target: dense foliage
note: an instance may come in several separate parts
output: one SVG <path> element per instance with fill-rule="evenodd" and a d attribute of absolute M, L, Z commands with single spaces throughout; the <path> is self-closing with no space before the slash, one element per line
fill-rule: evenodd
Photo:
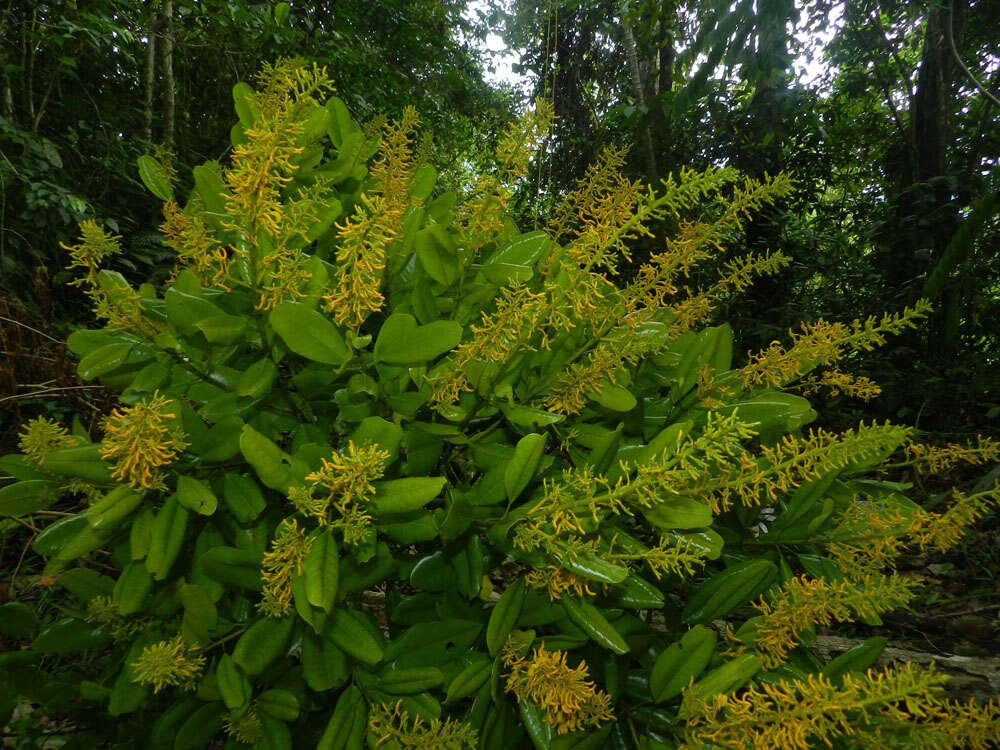
<path fill-rule="evenodd" d="M 31 643 L 0 656 L 2 718 L 25 700 L 76 748 L 102 746 L 392 748 L 807 747 L 823 741 L 935 748 L 988 746 L 999 739 L 1000 705 L 959 704 L 942 697 L 940 675 L 911 665 L 867 671 L 885 644 L 876 638 L 824 665 L 805 649 L 816 626 L 878 618 L 910 600 L 917 582 L 893 572 L 893 562 L 906 548 L 947 548 L 998 499 L 998 486 L 954 495 L 940 512 L 924 511 L 888 473 L 903 467 L 923 473 L 998 459 L 996 442 L 934 448 L 915 442 L 911 428 L 865 423 L 840 433 L 805 429 L 817 414 L 798 390 L 871 394 L 875 384 L 837 370 L 847 353 L 870 350 L 926 314 L 926 304 L 848 324 L 817 321 L 732 367 L 733 330 L 703 323 L 721 302 L 788 264 L 780 253 L 746 253 L 700 291 L 684 284 L 754 214 L 789 195 L 788 178 L 742 179 L 732 168 L 685 170 L 653 187 L 622 176 L 623 153 L 607 149 L 555 209 L 544 229 L 521 234 L 505 208 L 552 122 L 544 101 L 497 139 L 496 172 L 478 177 L 468 199 L 434 191 L 436 172 L 415 149 L 416 111 L 364 128 L 353 121 L 321 68 L 284 60 L 266 68 L 257 88 L 236 85 L 232 159 L 195 166 L 189 182 L 149 155 L 139 159 L 140 179 L 164 203 L 161 233 L 178 261 L 166 284 L 134 286 L 104 265 L 123 251 L 119 238 L 95 221 L 84 222 L 69 265 L 105 327 L 72 333 L 80 375 L 121 393 L 99 439 L 40 417 L 24 426 L 19 453 L 0 462 L 16 481 L 0 488 L 0 512 L 39 528 L 31 550 L 45 559 L 42 600 L 0 606 L 3 632 Z M 634 242 L 669 217 L 677 228 L 626 285 L 609 282 Z M 56 521 L 46 510 L 64 496 L 86 499 L 85 507 Z"/>

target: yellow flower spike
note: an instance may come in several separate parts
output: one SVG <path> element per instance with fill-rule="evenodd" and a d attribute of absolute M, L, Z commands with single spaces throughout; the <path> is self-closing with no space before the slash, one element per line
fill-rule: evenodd
<path fill-rule="evenodd" d="M 550 564 L 540 569 L 536 568 L 529 571 L 525 577 L 525 581 L 529 587 L 536 589 L 545 589 L 551 601 L 561 598 L 564 592 L 568 590 L 573 592 L 578 596 L 590 595 L 594 597 L 595 593 L 589 588 L 590 581 L 559 566 Z"/>
<path fill-rule="evenodd" d="M 938 446 L 916 443 L 911 443 L 905 447 L 905 461 L 892 467 L 911 466 L 918 472 L 933 474 L 944 472 L 960 464 L 981 465 L 1000 461 L 1000 441 L 977 434 L 975 445 L 948 444 L 943 446 Z"/>
<path fill-rule="evenodd" d="M 849 747 L 894 747 L 901 743 L 928 750 L 963 748 L 986 750 L 1000 740 L 1000 705 L 995 701 L 982 705 L 960 703 L 943 699 L 941 687 L 948 679 L 932 669 L 906 664 L 868 671 L 863 675 L 847 674 L 837 686 L 821 675 L 809 675 L 807 679 L 757 684 L 735 695 L 720 694 L 703 701 L 686 691 L 680 714 L 686 721 L 685 748 L 711 747 L 762 750 L 805 750 L 821 746 L 832 746 L 834 741 Z"/>
<path fill-rule="evenodd" d="M 244 713 L 237 717 L 226 716 L 223 721 L 223 727 L 226 734 L 236 739 L 239 743 L 251 745 L 261 741 L 263 734 L 261 721 L 254 706 L 250 706 Z"/>
<path fill-rule="evenodd" d="M 135 682 L 152 685 L 155 693 L 168 686 L 177 686 L 192 687 L 194 679 L 204 667 L 205 657 L 198 653 L 198 646 L 184 643 L 179 634 L 173 639 L 146 646 L 138 658 L 132 665 L 136 673 Z"/>
<path fill-rule="evenodd" d="M 286 518 L 279 525 L 272 543 L 271 550 L 264 555 L 261 567 L 262 589 L 262 598 L 257 607 L 269 617 L 281 617 L 289 611 L 292 601 L 292 577 L 302 573 L 302 565 L 311 548 L 314 539 L 307 538 L 304 530 L 298 528 L 297 519 Z"/>
<path fill-rule="evenodd" d="M 995 503 L 1000 499 L 1000 481 L 990 489 L 980 493 L 969 495 L 956 490 L 954 494 L 954 501 L 950 507 L 942 513 L 938 514 L 931 513 L 921 508 L 914 512 L 914 527 L 909 534 L 921 548 L 933 547 L 942 552 L 954 546 L 964 535 L 966 529 L 989 510 L 990 504 L 986 501 L 991 500 Z"/>
<path fill-rule="evenodd" d="M 552 102 L 538 97 L 534 108 L 528 111 L 502 132 L 497 145 L 495 155 L 501 176 L 506 182 L 511 183 L 527 176 L 529 163 L 534 153 L 540 148 L 547 137 L 555 120 L 554 108 Z"/>
<path fill-rule="evenodd" d="M 159 228 L 165 239 L 165 243 L 178 254 L 178 266 L 188 267 L 198 277 L 203 286 L 213 286 L 224 289 L 229 288 L 223 283 L 228 270 L 229 257 L 226 249 L 215 237 L 212 231 L 200 216 L 183 214 L 178 206 L 172 199 L 163 204 L 164 221 Z"/>
<path fill-rule="evenodd" d="M 288 494 L 290 500 L 300 512 L 317 519 L 320 525 L 343 530 L 345 542 L 354 545 L 368 538 L 373 531 L 371 515 L 367 513 L 368 502 L 374 495 L 375 489 L 372 483 L 384 474 L 384 463 L 389 457 L 389 453 L 375 445 L 356 446 L 352 441 L 345 450 L 333 453 L 329 459 L 321 459 L 321 468 L 305 477 L 310 486 L 290 488 Z"/>
<path fill-rule="evenodd" d="M 588 669 L 585 661 L 573 669 L 566 664 L 567 653 L 559 651 L 547 651 L 540 645 L 530 657 L 519 655 L 509 641 L 502 653 L 501 657 L 508 670 L 506 691 L 514 693 L 519 699 L 535 703 L 543 711 L 545 722 L 560 734 L 596 727 L 615 718 L 611 708 L 611 697 L 588 679 Z"/>
<path fill-rule="evenodd" d="M 357 212 L 338 226 L 340 242 L 336 257 L 340 272 L 323 300 L 337 324 L 358 328 L 370 314 L 380 309 L 384 301 L 381 289 L 388 245 L 398 237 L 403 216 L 413 203 L 410 197 L 413 175 L 412 133 L 419 123 L 414 107 L 406 107 L 401 118 L 382 126 L 380 155 L 371 168 L 373 189 L 360 197 Z"/>
<path fill-rule="evenodd" d="M 402 699 L 391 705 L 383 703 L 374 706 L 368 720 L 368 728 L 369 738 L 374 740 L 373 746 L 377 748 L 382 746 L 420 750 L 472 750 L 477 746 L 478 734 L 469 724 L 452 719 L 433 718 L 428 721 L 418 715 L 410 717 L 408 712 L 402 709 Z"/>
<path fill-rule="evenodd" d="M 163 473 L 159 469 L 170 464 L 187 446 L 177 417 L 168 410 L 171 401 L 155 392 L 148 401 L 117 409 L 104 419 L 105 434 L 100 452 L 103 458 L 114 463 L 111 473 L 116 480 L 129 483 L 136 490 L 164 489 Z"/>
<path fill-rule="evenodd" d="M 873 316 L 864 321 L 856 320 L 849 325 L 840 322 L 830 323 L 820 319 L 814 323 L 802 323 L 800 333 L 790 332 L 792 344 L 788 349 L 775 340 L 768 348 L 749 357 L 750 361 L 742 370 L 744 387 L 748 389 L 757 386 L 769 388 L 781 388 L 804 374 L 807 367 L 832 364 L 840 360 L 847 350 L 869 351 L 885 343 L 887 335 L 894 335 L 914 326 L 916 321 L 929 313 L 931 306 L 926 300 L 920 300 L 913 307 L 896 314 L 888 314 L 877 320 Z"/>
<path fill-rule="evenodd" d="M 81 239 L 77 245 L 68 245 L 60 242 L 61 247 L 70 253 L 71 261 L 68 269 L 81 268 L 86 272 L 86 278 L 69 283 L 79 285 L 88 281 L 93 283 L 93 278 L 99 267 L 107 258 L 121 254 L 120 236 L 109 234 L 93 220 L 84 220 L 80 225 Z"/>
<path fill-rule="evenodd" d="M 55 450 L 76 445 L 76 441 L 62 425 L 45 417 L 39 417 L 29 421 L 19 434 L 18 447 L 28 462 L 37 466 L 50 453 Z"/>
<path fill-rule="evenodd" d="M 881 395 L 881 388 L 872 380 L 863 376 L 855 376 L 835 370 L 828 370 L 817 376 L 811 375 L 801 379 L 799 385 L 804 395 L 808 395 L 819 392 L 825 388 L 833 398 L 842 394 L 868 402 Z"/>
<path fill-rule="evenodd" d="M 827 582 L 823 579 L 807 579 L 803 576 L 792 579 L 769 599 L 765 597 L 753 606 L 763 614 L 755 632 L 755 648 L 767 665 L 775 666 L 781 663 L 803 634 L 817 624 L 828 625 L 835 621 L 841 622 L 848 621 L 855 616 L 874 616 L 904 605 L 911 599 L 918 582 L 902 578 L 894 574 L 887 576 L 871 574 L 858 581 Z"/>
<path fill-rule="evenodd" d="M 474 391 L 474 385 L 469 380 L 466 370 L 472 363 L 489 364 L 503 364 L 514 354 L 528 349 L 527 343 L 532 336 L 540 333 L 542 337 L 541 346 L 547 346 L 547 340 L 543 331 L 546 320 L 546 297 L 544 293 L 536 293 L 523 286 L 501 288 L 495 312 L 491 314 L 483 312 L 480 324 L 469 326 L 474 336 L 469 340 L 464 342 L 449 354 L 441 371 L 426 378 L 432 387 L 431 402 L 439 404 L 455 403 L 464 391 Z"/>

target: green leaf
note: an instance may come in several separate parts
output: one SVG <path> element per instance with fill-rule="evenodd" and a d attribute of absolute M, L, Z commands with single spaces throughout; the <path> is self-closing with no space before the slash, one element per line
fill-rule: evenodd
<path fill-rule="evenodd" d="M 597 608 L 585 601 L 565 594 L 560 600 L 565 611 L 570 620 L 579 627 L 593 640 L 601 646 L 617 654 L 623 654 L 628 652 L 630 648 L 622 636 L 607 620 Z"/>
<path fill-rule="evenodd" d="M 273 13 L 274 23 L 279 26 L 284 26 L 289 17 L 290 11 L 290 5 L 286 2 L 279 2 L 274 6 Z"/>
<path fill-rule="evenodd" d="M 326 728 L 317 745 L 317 750 L 360 750 L 363 746 L 362 739 L 367 722 L 366 704 L 359 689 L 352 685 L 341 692 Z"/>
<path fill-rule="evenodd" d="M 292 352 L 314 361 L 339 366 L 347 362 L 350 357 L 350 353 L 341 335 L 330 321 L 320 313 L 303 304 L 287 302 L 276 306 L 269 315 L 269 321 L 272 327 Z"/>
<path fill-rule="evenodd" d="M 115 582 L 109 577 L 87 568 L 75 568 L 59 574 L 58 583 L 69 591 L 84 604 L 98 596 L 108 596 L 112 594 Z"/>
<path fill-rule="evenodd" d="M 103 446 L 99 444 L 95 444 L 55 450 L 47 454 L 41 461 L 41 467 L 45 472 L 60 476 L 88 480 L 96 483 L 109 484 L 114 481 L 109 468 L 100 455 L 100 451 Z"/>
<path fill-rule="evenodd" d="M 185 537 L 189 513 L 179 503 L 175 495 L 171 495 L 156 514 L 151 531 L 150 547 L 145 560 L 146 567 L 156 580 L 164 580 L 177 557 Z"/>
<path fill-rule="evenodd" d="M 761 594 L 777 576 L 777 567 L 767 559 L 753 559 L 734 564 L 723 571 L 717 573 L 700 585 L 689 599 L 682 613 L 682 620 L 687 623 L 706 623 L 729 614 Z"/>
<path fill-rule="evenodd" d="M 736 657 L 711 671 L 703 678 L 694 684 L 691 689 L 691 694 L 698 699 L 704 701 L 719 693 L 730 693 L 738 689 L 760 670 L 761 664 L 760 658 L 756 654 L 747 653 Z"/>
<path fill-rule="evenodd" d="M 232 655 L 233 662 L 248 675 L 253 676 L 259 674 L 285 651 L 293 630 L 295 620 L 292 616 L 279 619 L 265 618 L 259 620 L 240 636 Z"/>
<path fill-rule="evenodd" d="M 103 647 L 110 639 L 110 635 L 100 626 L 86 623 L 74 618 L 66 618 L 58 621 L 42 630 L 31 645 L 32 650 L 48 654 L 62 654 Z"/>
<path fill-rule="evenodd" d="M 226 473 L 223 477 L 223 500 L 239 523 L 247 523 L 256 519 L 266 507 L 266 501 L 256 482 L 252 479 L 235 473 Z"/>
<path fill-rule="evenodd" d="M 273 361 L 269 358 L 263 358 L 249 366 L 241 375 L 236 386 L 236 392 L 237 396 L 259 399 L 270 391 L 277 376 L 277 369 Z"/>
<path fill-rule="evenodd" d="M 564 421 L 566 416 L 516 404 L 512 405 L 501 404 L 500 409 L 510 423 L 520 426 L 529 427 L 542 427 Z"/>
<path fill-rule="evenodd" d="M 546 435 L 538 433 L 532 433 L 521 438 L 516 445 L 514 454 L 506 468 L 504 478 L 507 498 L 512 501 L 516 499 L 532 481 L 538 469 L 545 452 Z"/>
<path fill-rule="evenodd" d="M 155 196 L 164 202 L 173 199 L 173 188 L 167 171 L 159 161 L 150 155 L 140 155 L 137 160 L 139 175 L 146 188 Z"/>
<path fill-rule="evenodd" d="M 198 165 L 193 168 L 192 172 L 197 192 L 208 212 L 221 215 L 226 213 L 225 195 L 226 191 L 221 176 L 217 170 L 205 165 Z"/>
<path fill-rule="evenodd" d="M 470 664 L 451 680 L 446 691 L 446 702 L 451 703 L 464 699 L 476 693 L 492 674 L 493 664 L 489 660 L 481 659 Z"/>
<path fill-rule="evenodd" d="M 348 676 L 347 662 L 344 653 L 326 639 L 307 633 L 303 638 L 301 656 L 303 671 L 303 676 L 308 686 L 314 691 L 322 692 L 339 687 L 344 684 Z"/>
<path fill-rule="evenodd" d="M 205 747 L 221 728 L 222 706 L 221 702 L 212 702 L 202 706 L 191 713 L 178 730 L 174 742 L 174 750 L 195 750 Z"/>
<path fill-rule="evenodd" d="M 382 672 L 379 676 L 378 688 L 392 695 L 408 695 L 423 692 L 441 685 L 444 681 L 444 675 L 438 667 L 416 667 L 403 669 L 390 669 Z"/>
<path fill-rule="evenodd" d="M 132 343 L 112 343 L 101 347 L 87 354 L 80 362 L 77 368 L 78 373 L 81 378 L 88 381 L 114 371 L 125 364 L 126 359 L 134 347 Z"/>
<path fill-rule="evenodd" d="M 667 530 L 678 529 L 683 530 L 707 527 L 711 525 L 713 520 L 713 515 L 710 507 L 692 498 L 680 496 L 671 496 L 649 508 L 644 508 L 642 511 L 648 522 L 659 529 Z"/>
<path fill-rule="evenodd" d="M 490 655 L 496 657 L 516 624 L 522 610 L 525 598 L 525 583 L 523 578 L 517 578 L 506 590 L 492 610 L 487 626 L 486 640 Z"/>
<path fill-rule="evenodd" d="M 244 317 L 225 314 L 220 315 L 214 315 L 200 319 L 194 325 L 202 332 L 209 343 L 223 345 L 233 344 L 242 339 L 246 329 L 247 321 Z"/>
<path fill-rule="evenodd" d="M 394 462 L 399 454 L 399 449 L 403 434 L 403 430 L 398 426 L 379 417 L 374 416 L 363 419 L 351 435 L 349 441 L 360 447 L 364 445 L 375 445 L 389 454 L 383 465 L 388 466 Z"/>
<path fill-rule="evenodd" d="M 255 122 L 257 113 L 256 98 L 253 90 L 251 86 L 244 82 L 239 82 L 233 86 L 232 92 L 235 108 L 241 125 L 245 127 L 251 127 Z"/>
<path fill-rule="evenodd" d="M 420 509 L 429 502 L 439 496 L 447 481 L 445 477 L 411 477 L 405 478 L 375 482 L 376 493 L 371 502 L 372 509 L 380 515 L 404 513 Z"/>
<path fill-rule="evenodd" d="M 282 689 L 269 689 L 258 695 L 254 703 L 260 711 L 282 721 L 293 721 L 298 717 L 300 708 L 298 699 L 292 692 Z"/>
<path fill-rule="evenodd" d="M 850 672 L 862 672 L 872 666 L 883 652 L 887 642 L 886 637 L 874 637 L 866 640 L 836 657 L 823 667 L 822 674 L 833 683 L 837 685 L 841 684 L 844 676 Z"/>
<path fill-rule="evenodd" d="M 356 613 L 345 608 L 340 608 L 335 611 L 327 627 L 327 636 L 336 646 L 349 655 L 368 665 L 375 665 L 383 659 L 383 650 L 381 646 L 364 625 L 360 622 Z"/>
<path fill-rule="evenodd" d="M 335 536 L 332 530 L 327 530 L 315 536 L 309 552 L 303 563 L 302 574 L 305 579 L 305 588 L 308 602 L 313 606 L 323 609 L 329 616 L 337 597 L 339 582 L 339 552 Z"/>
<path fill-rule="evenodd" d="M 717 635 L 714 630 L 697 624 L 679 640 L 663 651 L 656 660 L 650 674 L 649 685 L 654 700 L 658 703 L 666 702 L 680 695 L 692 678 L 698 677 L 708 664 L 717 642 Z"/>
<path fill-rule="evenodd" d="M 429 361 L 457 346 L 461 339 L 463 330 L 459 323 L 452 321 L 436 321 L 420 327 L 412 315 L 401 313 L 394 313 L 388 317 L 382 325 L 373 350 L 375 360 L 392 364 L 411 364 Z"/>
<path fill-rule="evenodd" d="M 200 558 L 200 562 L 204 569 L 206 575 L 217 581 L 241 587 L 250 590 L 259 590 L 261 586 L 261 568 L 262 556 L 255 551 L 224 546 L 216 546 L 206 551 Z"/>
<path fill-rule="evenodd" d="M 142 563 L 131 562 L 124 568 L 115 585 L 112 598 L 116 605 L 120 614 L 126 616 L 135 614 L 143 610 L 144 601 L 151 591 L 153 583 L 152 576 Z"/>
<path fill-rule="evenodd" d="M 199 643 L 207 647 L 218 621 L 218 614 L 217 609 L 210 593 L 205 587 L 194 584 L 183 584 L 178 591 L 178 597 L 184 609 L 181 631 L 185 641 Z"/>
<path fill-rule="evenodd" d="M 252 695 L 252 687 L 246 676 L 237 666 L 229 654 L 223 653 L 219 660 L 216 671 L 218 689 L 226 707 L 233 711 L 242 711 L 248 706 Z"/>
<path fill-rule="evenodd" d="M 246 459 L 255 470 L 262 483 L 268 488 L 285 493 L 293 482 L 291 468 L 290 457 L 285 453 L 272 441 L 248 425 L 243 428 L 240 438 L 240 449 Z"/>
<path fill-rule="evenodd" d="M 195 478 L 182 475 L 177 478 L 177 498 L 180 505 L 202 515 L 210 516 L 214 513 L 218 504 L 217 498 L 207 484 Z"/>
<path fill-rule="evenodd" d="M 55 490 L 60 486 L 58 482 L 51 480 L 28 480 L 12 483 L 0 489 L 0 516 L 8 516 L 17 517 L 30 514 L 49 507 L 59 498 L 59 494 Z"/>
<path fill-rule="evenodd" d="M 606 384 L 596 391 L 590 394 L 591 399 L 608 409 L 618 412 L 628 412 L 635 408 L 637 401 L 634 395 L 629 391 L 621 386 L 610 384 Z"/>

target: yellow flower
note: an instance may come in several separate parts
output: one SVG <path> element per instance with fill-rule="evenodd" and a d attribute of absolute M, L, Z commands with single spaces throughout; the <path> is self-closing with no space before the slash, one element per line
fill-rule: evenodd
<path fill-rule="evenodd" d="M 835 685 L 822 675 L 809 675 L 807 679 L 757 684 L 737 695 L 719 694 L 702 701 L 687 691 L 681 711 L 687 726 L 685 748 L 711 747 L 762 750 L 803 750 L 834 745 L 848 747 L 912 747 L 932 749 L 967 748 L 986 750 L 1000 740 L 1000 705 L 995 701 L 983 705 L 958 703 L 941 698 L 941 686 L 948 678 L 910 663 L 879 671 L 869 670 L 863 675 L 845 674 L 841 685 Z"/>
<path fill-rule="evenodd" d="M 871 574 L 858 581 L 828 582 L 823 579 L 807 579 L 803 576 L 793 578 L 768 599 L 764 598 L 754 605 L 763 615 L 755 630 L 755 647 L 766 663 L 773 666 L 783 661 L 802 635 L 817 624 L 828 625 L 833 621 L 846 622 L 856 615 L 862 617 L 875 616 L 906 604 L 912 597 L 917 581 L 904 579 L 894 574 L 887 576 Z"/>
<path fill-rule="evenodd" d="M 382 703 L 375 706 L 368 720 L 369 739 L 374 739 L 374 747 L 412 748 L 416 750 L 473 750 L 477 745 L 478 733 L 468 724 L 452 719 L 433 718 L 427 722 L 419 715 L 410 718 L 409 713 L 401 708 L 402 701 L 398 700 L 395 704 L 389 705 Z"/>
<path fill-rule="evenodd" d="M 225 732 L 242 744 L 254 744 L 260 741 L 262 737 L 262 723 L 255 709 L 252 705 L 242 714 L 236 717 L 230 716 L 225 717 L 223 724 Z"/>
<path fill-rule="evenodd" d="M 128 483 L 135 489 L 165 489 L 163 473 L 158 469 L 169 464 L 187 447 L 177 418 L 169 409 L 171 401 L 155 392 L 149 401 L 117 409 L 104 420 L 105 435 L 101 452 L 102 458 L 115 462 L 111 472 L 115 479 Z"/>
<path fill-rule="evenodd" d="M 29 421 L 19 435 L 18 448 L 25 456 L 28 462 L 37 466 L 50 453 L 55 450 L 76 445 L 76 441 L 62 425 L 45 417 L 39 417 Z"/>
<path fill-rule="evenodd" d="M 559 566 L 550 564 L 544 567 L 530 570 L 525 577 L 526 585 L 536 589 L 546 589 L 550 600 L 560 599 L 563 592 L 568 590 L 573 592 L 578 596 L 589 595 L 593 597 L 594 593 L 589 587 L 590 581 Z"/>
<path fill-rule="evenodd" d="M 257 607 L 269 617 L 280 617 L 288 613 L 292 600 L 292 576 L 301 574 L 303 561 L 308 554 L 314 540 L 306 537 L 305 532 L 299 529 L 295 519 L 286 518 L 278 525 L 271 550 L 264 555 L 262 563 L 262 598 Z"/>
<path fill-rule="evenodd" d="M 543 711 L 545 722 L 560 734 L 598 726 L 615 718 L 611 708 L 611 696 L 598 689 L 588 678 L 588 670 L 585 661 L 575 668 L 569 667 L 566 662 L 567 653 L 559 651 L 546 652 L 543 646 L 539 646 L 530 657 L 521 656 L 509 641 L 502 654 L 502 660 L 509 670 L 506 691 L 515 693 L 518 699 L 534 703 Z"/>
<path fill-rule="evenodd" d="M 189 686 L 205 665 L 205 657 L 197 653 L 199 647 L 184 643 L 179 634 L 172 639 L 145 647 L 139 657 L 132 665 L 136 674 L 134 681 L 145 684 L 152 684 L 155 693 L 168 686 Z"/>
<path fill-rule="evenodd" d="M 165 243 L 178 254 L 178 263 L 189 268 L 196 274 L 203 285 L 215 285 L 225 289 L 224 279 L 227 273 L 229 260 L 227 251 L 215 236 L 201 216 L 184 214 L 172 199 L 163 204 L 164 221 L 159 228 L 165 239 Z"/>
<path fill-rule="evenodd" d="M 367 513 L 368 502 L 375 494 L 373 482 L 383 475 L 385 462 L 389 456 L 388 452 L 373 444 L 359 447 L 350 441 L 346 450 L 333 453 L 329 459 L 321 459 L 322 468 L 304 477 L 312 486 L 289 488 L 288 497 L 298 510 L 304 514 L 316 518 L 320 525 L 343 530 L 345 542 L 355 545 L 368 538 L 373 531 L 371 524 L 372 517 Z M 335 516 L 331 517 L 331 507 L 335 512 Z"/>

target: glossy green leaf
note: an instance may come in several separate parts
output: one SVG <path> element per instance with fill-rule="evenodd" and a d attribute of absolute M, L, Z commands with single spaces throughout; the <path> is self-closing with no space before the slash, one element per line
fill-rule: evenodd
<path fill-rule="evenodd" d="M 862 642 L 836 657 L 823 667 L 822 673 L 829 680 L 835 684 L 840 684 L 847 673 L 854 672 L 862 672 L 870 667 L 878 660 L 885 648 L 888 640 L 884 637 L 873 637 Z"/>
<path fill-rule="evenodd" d="M 527 488 L 537 472 L 545 452 L 546 435 L 538 433 L 531 433 L 520 439 L 516 445 L 514 454 L 506 468 L 504 478 L 507 498 L 513 501 Z"/>
<path fill-rule="evenodd" d="M 325 730 L 318 743 L 317 750 L 359 750 L 363 747 L 362 740 L 367 722 L 366 704 L 359 689 L 352 685 L 341 692 Z"/>
<path fill-rule="evenodd" d="M 676 698 L 689 683 L 692 678 L 697 678 L 709 663 L 717 641 L 717 635 L 714 630 L 701 625 L 696 625 L 679 640 L 663 651 L 658 657 L 651 671 L 649 681 L 650 690 L 654 699 L 659 704 Z"/>
<path fill-rule="evenodd" d="M 278 619 L 264 617 L 256 622 L 240 636 L 232 654 L 232 660 L 246 675 L 253 676 L 259 674 L 286 650 L 294 625 L 295 620 L 291 616 Z"/>
<path fill-rule="evenodd" d="M 414 317 L 408 314 L 394 313 L 388 317 L 382 325 L 374 347 L 374 360 L 394 364 L 410 364 L 430 361 L 455 347 L 461 339 L 463 330 L 461 325 L 453 321 L 437 321 L 420 326 Z"/>
<path fill-rule="evenodd" d="M 345 608 L 339 608 L 335 612 L 328 624 L 326 634 L 335 645 L 347 654 L 368 665 L 375 665 L 383 659 L 383 648 L 359 620 L 357 613 Z"/>
<path fill-rule="evenodd" d="M 250 590 L 258 590 L 262 587 L 260 566 L 263 558 L 256 551 L 223 546 L 216 546 L 204 553 L 200 559 L 206 575 L 219 582 L 233 585 Z"/>
<path fill-rule="evenodd" d="M 630 647 L 620 633 L 614 628 L 597 608 L 587 602 L 569 595 L 564 595 L 560 601 L 569 619 L 586 633 L 593 640 L 599 645 L 617 654 L 623 654 L 629 651 Z"/>
<path fill-rule="evenodd" d="M 52 480 L 39 479 L 16 482 L 0 488 L 0 517 L 10 516 L 17 517 L 27 515 L 45 509 L 54 503 L 59 496 L 56 490 L 60 484 Z"/>
<path fill-rule="evenodd" d="M 486 641 L 491 656 L 496 657 L 520 616 L 525 599 L 525 583 L 523 578 L 519 578 L 509 585 L 491 612 L 486 631 Z"/>
<path fill-rule="evenodd" d="M 236 392 L 238 396 L 256 399 L 264 396 L 270 391 L 277 375 L 277 369 L 273 361 L 269 358 L 263 358 L 249 366 L 241 375 L 236 385 Z"/>
<path fill-rule="evenodd" d="M 171 495 L 157 513 L 154 519 L 151 531 L 150 547 L 145 560 L 145 566 L 156 580 L 164 580 L 173 564 L 176 560 L 185 537 L 189 514 L 187 510 L 180 505 L 175 495 Z"/>
<path fill-rule="evenodd" d="M 105 483 L 109 484 L 113 482 L 109 467 L 102 459 L 100 454 L 101 444 L 96 444 L 55 450 L 47 454 L 41 461 L 41 467 L 45 472 L 59 476 L 82 479 L 98 483 Z"/>
<path fill-rule="evenodd" d="M 202 515 L 212 515 L 217 507 L 218 501 L 215 495 L 207 484 L 195 478 L 183 475 L 178 477 L 176 497 L 180 505 Z"/>
<path fill-rule="evenodd" d="M 777 576 L 777 568 L 770 560 L 760 559 L 753 559 L 735 564 L 726 569 L 715 574 L 699 586 L 688 600 L 682 613 L 682 620 L 687 623 L 706 623 L 729 614 L 761 594 Z"/>
<path fill-rule="evenodd" d="M 166 170 L 160 162 L 152 156 L 144 154 L 138 157 L 137 162 L 139 175 L 143 183 L 152 194 L 164 202 L 173 199 L 173 190 L 170 178 Z"/>
<path fill-rule="evenodd" d="M 232 473 L 226 473 L 223 477 L 223 499 L 226 505 L 240 523 L 246 523 L 255 519 L 262 513 L 266 506 L 266 501 L 257 483 L 251 478 Z"/>
<path fill-rule="evenodd" d="M 228 653 L 223 653 L 219 660 L 216 670 L 218 688 L 224 703 L 229 710 L 238 711 L 243 710 L 249 703 L 252 693 L 252 687 L 247 677 L 239 668 Z"/>
<path fill-rule="evenodd" d="M 308 306 L 300 303 L 285 302 L 276 306 L 269 315 L 269 323 L 292 352 L 316 362 L 339 366 L 344 364 L 350 357 L 350 353 L 341 335 L 330 320 Z"/>
<path fill-rule="evenodd" d="M 444 477 L 411 477 L 401 479 L 387 480 L 374 483 L 377 492 L 371 502 L 372 509 L 379 515 L 404 513 L 420 509 L 425 505 L 439 496 L 447 481 Z"/>
<path fill-rule="evenodd" d="M 310 551 L 303 562 L 302 571 L 305 581 L 305 588 L 308 601 L 311 605 L 319 608 L 330 614 L 337 596 L 339 583 L 339 550 L 333 530 L 326 530 L 314 537 Z"/>
<path fill-rule="evenodd" d="M 711 525 L 714 517 L 709 506 L 692 498 L 680 496 L 669 496 L 649 508 L 642 508 L 643 514 L 651 525 L 663 530 L 685 530 L 706 527 Z"/>

